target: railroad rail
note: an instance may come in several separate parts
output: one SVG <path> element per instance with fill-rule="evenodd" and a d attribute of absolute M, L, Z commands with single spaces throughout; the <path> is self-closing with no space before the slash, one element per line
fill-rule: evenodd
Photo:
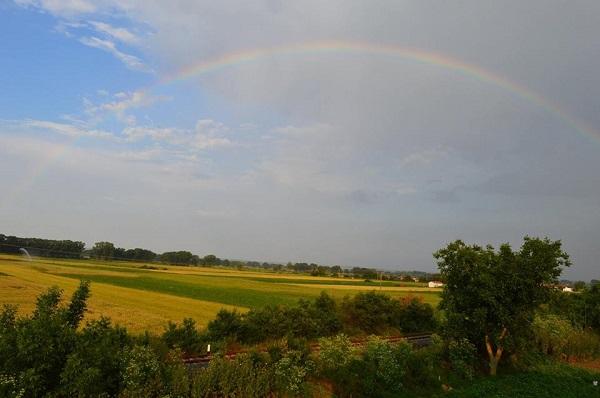
<path fill-rule="evenodd" d="M 414 334 L 399 336 L 378 337 L 384 341 L 393 344 L 402 341 L 408 342 L 417 348 L 425 347 L 432 343 L 432 333 L 423 333 L 419 334 Z M 183 359 L 184 364 L 192 366 L 207 366 L 208 364 L 215 356 L 211 354 L 206 354 L 208 355 L 193 357 L 188 357 Z M 228 352 L 222 356 L 227 359 L 233 359 L 238 355 L 252 352 L 249 350 L 241 350 Z M 351 339 L 351 343 L 353 347 L 361 347 L 366 345 L 368 341 L 368 338 L 363 338 L 359 339 Z M 312 343 L 310 347 L 311 352 L 320 352 L 320 345 L 317 343 Z M 263 353 L 268 351 L 264 348 L 257 351 Z"/>

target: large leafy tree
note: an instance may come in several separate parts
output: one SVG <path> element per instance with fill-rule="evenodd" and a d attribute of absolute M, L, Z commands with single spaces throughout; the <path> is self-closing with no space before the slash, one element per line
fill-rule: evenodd
<path fill-rule="evenodd" d="M 114 258 L 116 253 L 115 254 L 116 249 L 113 243 L 109 242 L 101 241 L 103 242 L 96 242 L 92 248 L 91 252 L 92 252 L 93 257 L 106 260 Z"/>
<path fill-rule="evenodd" d="M 446 311 L 448 320 L 447 331 L 450 337 L 458 338 L 466 337 L 487 354 L 490 374 L 495 375 L 504 351 L 521 336 L 526 335 L 530 329 L 535 309 L 546 300 L 552 284 L 556 282 L 563 268 L 570 265 L 569 256 L 561 249 L 561 241 L 526 237 L 519 251 L 513 251 L 509 244 L 503 244 L 497 251 L 491 246 L 468 245 L 458 239 L 434 254 L 442 276 L 446 282 L 442 297 L 441 307 Z"/>

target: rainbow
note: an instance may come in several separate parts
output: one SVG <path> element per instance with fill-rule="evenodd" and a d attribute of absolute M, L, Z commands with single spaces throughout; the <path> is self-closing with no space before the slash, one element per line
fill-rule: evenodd
<path fill-rule="evenodd" d="M 503 89 L 537 106 L 553 115 L 567 125 L 586 136 L 600 142 L 600 133 L 585 122 L 575 117 L 555 103 L 549 99 L 534 91 L 507 78 L 476 65 L 470 64 L 449 56 L 416 48 L 359 41 L 321 40 L 287 45 L 244 50 L 223 55 L 184 68 L 172 75 L 168 75 L 159 80 L 156 85 L 164 85 L 217 72 L 227 68 L 237 67 L 269 57 L 309 55 L 316 54 L 365 54 L 396 57 L 420 63 L 437 66 Z"/>
<path fill-rule="evenodd" d="M 500 88 L 544 110 L 580 134 L 600 144 L 600 133 L 584 121 L 577 118 L 549 99 L 523 85 L 517 83 L 507 78 L 476 65 L 467 63 L 447 55 L 410 47 L 359 41 L 321 40 L 279 46 L 250 49 L 226 54 L 200 62 L 182 69 L 174 74 L 165 76 L 150 86 L 139 91 L 146 93 L 157 87 L 196 77 L 200 77 L 229 68 L 237 67 L 270 57 L 339 54 L 362 54 L 395 57 L 419 63 L 436 66 Z M 62 150 L 58 150 L 46 161 L 34 168 L 17 191 L 23 191 L 42 175 L 45 169 L 59 158 L 65 155 L 68 146 L 74 144 L 75 138 L 70 143 L 66 144 Z M 7 202 L 5 197 L 0 202 L 0 207 Z"/>

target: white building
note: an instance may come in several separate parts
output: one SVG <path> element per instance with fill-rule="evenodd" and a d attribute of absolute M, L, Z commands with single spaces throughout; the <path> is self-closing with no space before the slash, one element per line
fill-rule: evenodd
<path fill-rule="evenodd" d="M 428 286 L 430 288 L 435 288 L 442 287 L 445 285 L 442 282 L 438 281 L 429 281 Z"/>
<path fill-rule="evenodd" d="M 562 291 L 565 292 L 571 292 L 569 293 L 573 292 L 573 288 L 571 287 L 566 286 L 564 287 L 563 287 Z"/>

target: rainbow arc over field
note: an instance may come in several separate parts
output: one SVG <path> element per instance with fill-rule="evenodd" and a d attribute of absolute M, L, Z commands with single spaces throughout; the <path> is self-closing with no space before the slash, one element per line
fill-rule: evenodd
<path fill-rule="evenodd" d="M 281 56 L 296 56 L 320 54 L 369 54 L 382 56 L 397 57 L 415 62 L 437 66 L 503 89 L 512 94 L 543 109 L 576 131 L 600 143 L 600 133 L 584 121 L 575 117 L 549 99 L 524 86 L 474 64 L 470 64 L 450 56 L 417 48 L 360 41 L 319 40 L 286 45 L 242 50 L 233 52 L 200 62 L 184 68 L 174 74 L 163 77 L 154 86 L 164 85 L 217 72 L 223 69 L 242 66 L 265 58 Z"/>

